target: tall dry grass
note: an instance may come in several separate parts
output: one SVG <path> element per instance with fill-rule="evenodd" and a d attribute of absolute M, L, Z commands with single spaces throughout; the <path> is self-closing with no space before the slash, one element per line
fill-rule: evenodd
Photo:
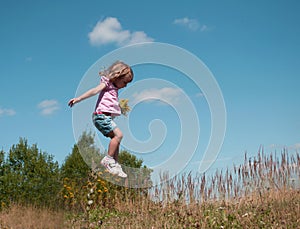
<path fill-rule="evenodd" d="M 173 228 L 264 228 L 299 228 L 300 222 L 300 193 L 292 190 L 281 192 L 273 192 L 258 198 L 254 196 L 247 198 L 245 197 L 235 202 L 226 202 L 222 201 L 208 202 L 200 204 L 186 204 L 182 202 L 160 203 L 155 203 L 144 200 L 115 205 L 113 210 L 105 212 L 98 211 L 98 221 L 102 220 L 102 228 Z"/>
<path fill-rule="evenodd" d="M 254 157 L 248 158 L 246 154 L 243 164 L 224 171 L 217 171 L 212 175 L 202 174 L 184 174 L 173 177 L 168 177 L 168 173 L 163 173 L 160 180 L 167 181 L 150 189 L 148 197 L 130 198 L 123 199 L 115 196 L 114 200 L 108 208 L 94 207 L 90 212 L 86 227 L 100 228 L 100 222 L 103 228 L 299 228 L 300 222 L 300 154 L 289 155 L 285 149 L 279 156 L 272 154 L 266 155 L 262 150 Z"/>
<path fill-rule="evenodd" d="M 6 215 L 2 213 L 0 217 L 0 222 L 8 228 L 128 228 L 299 228 L 300 222 L 300 157 L 298 153 L 291 155 L 285 150 L 278 155 L 274 154 L 266 154 L 261 150 L 256 156 L 250 158 L 245 154 L 244 164 L 234 165 L 232 169 L 221 170 L 211 174 L 183 174 L 169 178 L 167 173 L 162 174 L 161 180 L 166 181 L 148 190 L 147 195 L 135 195 L 132 189 L 122 189 L 122 192 L 105 192 L 105 205 L 101 196 L 103 192 L 94 192 L 93 205 L 85 204 L 89 211 L 74 214 L 63 222 L 60 214 L 48 213 L 48 217 L 53 219 L 47 222 L 47 214 L 33 208 L 29 216 L 24 217 L 25 208 L 17 214 L 19 206 L 15 206 Z M 30 223 L 26 218 L 37 219 L 43 219 L 45 224 L 41 226 L 35 222 Z M 101 176 L 93 175 L 90 180 L 91 184 L 98 184 Z M 18 227 L 13 225 L 21 225 L 24 221 L 23 227 Z M 90 193 L 82 193 L 86 195 Z"/>
<path fill-rule="evenodd" d="M 182 200 L 191 203 L 201 203 L 215 201 L 233 201 L 244 197 L 255 196 L 261 196 L 272 191 L 284 191 L 292 189 L 300 189 L 300 155 L 297 153 L 293 155 L 289 155 L 285 149 L 279 156 L 272 154 L 265 155 L 261 149 L 255 157 L 248 158 L 246 153 L 244 157 L 244 163 L 238 166 L 234 165 L 232 169 L 221 170 L 209 175 L 205 174 L 185 174 L 169 178 L 167 172 L 162 175 L 161 180 L 167 180 L 163 184 L 152 189 L 151 193 L 154 193 L 153 197 L 160 201 L 168 202 Z"/>
<path fill-rule="evenodd" d="M 17 204 L 12 204 L 9 209 L 1 211 L 0 216 L 0 229 L 25 229 L 29 228 L 48 229 L 60 229 L 65 228 L 63 211 L 59 212 L 50 210 L 45 208 L 44 209 L 31 206 L 21 206 Z"/>

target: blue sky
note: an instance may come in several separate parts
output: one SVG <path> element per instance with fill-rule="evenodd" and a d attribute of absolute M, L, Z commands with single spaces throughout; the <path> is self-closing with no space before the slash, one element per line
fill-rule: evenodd
<path fill-rule="evenodd" d="M 37 143 L 39 148 L 54 156 L 61 163 L 71 151 L 75 142 L 72 123 L 72 110 L 67 107 L 68 100 L 74 96 L 81 80 L 90 67 L 103 56 L 125 45 L 145 41 L 162 42 L 180 47 L 196 55 L 212 72 L 222 92 L 226 107 L 227 117 L 227 125 L 225 139 L 217 160 L 211 168 L 221 168 L 243 160 L 245 150 L 250 155 L 255 155 L 262 144 L 265 152 L 281 151 L 286 146 L 291 153 L 300 148 L 300 108 L 299 104 L 300 92 L 300 41 L 300 2 L 295 0 L 259 1 L 213 1 L 129 1 L 27 1 L 1 0 L 0 5 L 0 58 L 0 148 L 6 151 L 14 144 L 18 143 L 20 137 L 24 137 L 32 144 Z M 130 124 L 134 133 L 142 142 L 150 137 L 148 129 L 149 122 L 154 119 L 162 119 L 168 129 L 165 143 L 153 157 L 141 154 L 147 164 L 154 163 L 152 159 L 166 160 L 168 150 L 173 151 L 179 135 L 178 115 L 169 106 L 153 102 L 137 104 L 130 117 Z M 194 103 L 198 113 L 201 130 L 198 152 L 189 168 L 194 168 L 207 144 L 210 134 L 210 118 L 207 103 L 201 91 L 179 73 L 167 68 L 155 66 L 134 66 L 135 78 L 133 83 L 152 77 L 170 81 L 182 88 Z M 146 91 L 176 99 L 176 90 L 164 91 L 153 86 Z M 104 138 L 100 138 L 106 145 Z"/>

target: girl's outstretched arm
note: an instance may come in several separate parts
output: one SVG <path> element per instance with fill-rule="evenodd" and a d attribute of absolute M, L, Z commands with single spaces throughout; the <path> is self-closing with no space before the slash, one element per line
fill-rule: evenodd
<path fill-rule="evenodd" d="M 69 106 L 71 107 L 77 103 L 83 100 L 93 96 L 101 92 L 106 86 L 104 83 L 100 83 L 98 86 L 87 91 L 85 93 L 78 97 L 71 99 L 68 103 Z"/>

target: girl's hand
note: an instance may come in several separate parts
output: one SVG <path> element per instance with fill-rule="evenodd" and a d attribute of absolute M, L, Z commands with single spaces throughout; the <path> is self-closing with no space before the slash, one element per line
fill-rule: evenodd
<path fill-rule="evenodd" d="M 72 99 L 68 102 L 69 107 L 70 106 L 71 107 L 77 103 L 80 102 L 80 99 L 76 98 L 74 98 Z"/>

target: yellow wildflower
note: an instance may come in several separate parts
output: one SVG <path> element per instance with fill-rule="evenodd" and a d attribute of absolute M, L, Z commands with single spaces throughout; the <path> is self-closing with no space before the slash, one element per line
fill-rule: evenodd
<path fill-rule="evenodd" d="M 129 105 L 128 106 L 128 101 L 130 100 L 126 99 L 120 99 L 119 103 L 121 110 L 122 115 L 127 116 L 128 113 L 131 109 Z"/>

